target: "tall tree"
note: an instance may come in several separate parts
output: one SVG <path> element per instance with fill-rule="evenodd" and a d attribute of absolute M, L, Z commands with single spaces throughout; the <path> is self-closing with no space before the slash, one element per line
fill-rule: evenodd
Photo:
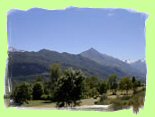
<path fill-rule="evenodd" d="M 135 83 L 136 81 L 136 79 L 134 75 L 132 78 L 132 83 Z"/>
<path fill-rule="evenodd" d="M 61 74 L 61 65 L 59 64 L 52 64 L 50 70 L 51 83 L 52 82 L 56 82 L 60 76 Z"/>
<path fill-rule="evenodd" d="M 115 95 L 117 90 L 118 85 L 117 80 L 117 75 L 114 74 L 112 75 L 108 78 L 108 88 L 112 91 L 113 95 Z"/>
<path fill-rule="evenodd" d="M 127 77 L 123 78 L 120 80 L 120 82 L 119 86 L 121 90 L 126 90 L 126 94 L 128 94 L 129 89 L 133 88 L 132 87 L 132 81 Z"/>
<path fill-rule="evenodd" d="M 85 86 L 85 88 L 84 97 L 88 97 L 86 98 L 91 97 L 95 97 L 100 94 L 99 93 L 98 90 L 99 92 L 100 80 L 98 78 L 93 76 L 94 77 L 89 77 L 84 80 Z"/>
<path fill-rule="evenodd" d="M 137 93 L 136 92 L 138 82 L 137 81 L 135 77 L 133 75 L 132 80 L 132 86 L 133 94 Z"/>
<path fill-rule="evenodd" d="M 59 64 L 52 64 L 50 68 L 50 72 L 51 86 L 51 96 L 53 96 L 55 85 L 57 81 L 60 77 L 62 73 L 61 69 L 61 65 Z"/>
<path fill-rule="evenodd" d="M 100 94 L 101 96 L 102 94 L 107 92 L 107 83 L 104 81 L 100 81 L 98 91 Z"/>
<path fill-rule="evenodd" d="M 34 100 L 38 100 L 41 99 L 41 95 L 42 96 L 44 92 L 42 91 L 44 91 L 43 84 L 40 82 L 36 82 L 33 87 L 33 93 L 32 91 L 33 98 Z"/>
<path fill-rule="evenodd" d="M 76 102 L 81 99 L 83 90 L 83 81 L 85 77 L 83 73 L 80 71 L 72 70 L 74 69 L 70 68 L 66 70 L 61 78 L 58 79 L 56 86 L 55 94 L 54 95 L 57 102 L 57 106 L 61 107 L 62 106 L 74 106 L 78 103 Z"/>

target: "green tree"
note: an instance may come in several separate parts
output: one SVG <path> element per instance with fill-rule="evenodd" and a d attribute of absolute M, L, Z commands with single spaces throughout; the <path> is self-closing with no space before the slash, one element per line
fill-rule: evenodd
<path fill-rule="evenodd" d="M 136 79 L 134 75 L 132 78 L 132 83 L 135 83 L 136 81 Z"/>
<path fill-rule="evenodd" d="M 93 76 L 94 77 L 87 78 L 86 81 L 87 85 L 88 84 L 90 88 L 98 88 L 99 83 L 100 83 L 98 78 Z"/>
<path fill-rule="evenodd" d="M 32 89 L 30 84 L 26 83 L 23 83 L 18 86 L 16 86 L 14 91 L 13 92 L 13 96 L 12 94 L 15 103 L 23 104 L 24 102 L 27 103 L 29 102 L 27 101 L 31 99 Z"/>
<path fill-rule="evenodd" d="M 50 69 L 50 73 L 51 85 L 51 89 L 50 87 L 51 91 L 51 96 L 53 96 L 55 85 L 57 81 L 60 77 L 62 73 L 61 69 L 61 65 L 59 64 L 52 64 Z"/>
<path fill-rule="evenodd" d="M 83 73 L 80 71 L 74 70 L 71 68 L 70 68 L 66 70 L 65 71 L 61 78 L 58 79 L 56 86 L 55 93 L 54 92 L 55 99 L 57 103 L 58 108 L 59 107 L 64 106 L 74 106 L 78 103 L 76 102 L 81 99 L 83 91 L 83 81 L 85 77 Z"/>
<path fill-rule="evenodd" d="M 120 80 L 120 82 L 119 86 L 121 90 L 126 90 L 126 94 L 128 94 L 129 89 L 133 88 L 132 87 L 132 81 L 127 77 L 123 78 Z"/>
<path fill-rule="evenodd" d="M 100 94 L 101 96 L 102 94 L 107 92 L 107 83 L 104 81 L 100 81 L 98 91 Z"/>
<path fill-rule="evenodd" d="M 40 82 L 36 82 L 33 87 L 33 93 L 32 91 L 33 98 L 34 100 L 38 100 L 41 99 L 42 94 L 43 96 L 44 91 L 43 84 Z"/>
<path fill-rule="evenodd" d="M 140 80 L 137 81 L 137 86 L 140 87 L 142 85 Z"/>
<path fill-rule="evenodd" d="M 52 64 L 50 70 L 50 75 L 52 84 L 53 83 L 55 83 L 61 75 L 61 71 L 62 73 L 61 69 L 61 65 L 59 64 Z"/>
<path fill-rule="evenodd" d="M 138 82 L 134 76 L 132 78 L 132 86 L 133 94 L 137 93 L 136 92 L 136 90 L 138 86 Z"/>
<path fill-rule="evenodd" d="M 112 75 L 108 78 L 108 88 L 112 91 L 113 95 L 115 95 L 117 90 L 118 85 L 117 80 L 117 75 L 114 74 Z"/>
<path fill-rule="evenodd" d="M 84 89 L 85 89 L 84 93 L 84 97 L 88 98 L 91 97 L 95 97 L 99 95 L 99 91 L 98 93 L 100 81 L 97 77 L 92 76 L 94 77 L 89 77 L 84 80 Z"/>
<path fill-rule="evenodd" d="M 51 86 L 50 88 L 51 84 L 50 82 L 44 82 L 44 94 L 46 95 L 50 95 L 50 90 Z"/>
<path fill-rule="evenodd" d="M 132 78 L 132 86 L 133 94 L 136 94 L 137 92 L 137 87 L 140 87 L 141 85 L 141 81 L 135 79 L 137 78 L 133 77 Z"/>

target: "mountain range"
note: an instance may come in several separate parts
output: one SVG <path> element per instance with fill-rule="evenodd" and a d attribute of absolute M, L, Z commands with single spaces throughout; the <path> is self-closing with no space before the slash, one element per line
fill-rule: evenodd
<path fill-rule="evenodd" d="M 66 52 L 60 53 L 56 51 L 53 51 L 45 49 L 36 52 L 32 51 L 19 51 L 15 49 L 10 49 L 9 52 L 9 60 L 8 64 L 9 76 L 15 79 L 21 80 L 26 79 L 30 79 L 36 77 L 36 75 L 44 75 L 48 77 L 49 73 L 50 65 L 56 63 L 62 64 L 61 65 L 63 70 L 64 69 L 69 67 L 73 67 L 75 69 L 79 69 L 89 76 L 96 76 L 102 79 L 106 79 L 107 78 L 112 74 L 117 74 L 119 78 L 125 77 L 128 76 L 133 76 L 137 77 L 137 78 L 145 81 L 146 73 L 146 66 L 145 61 L 137 61 L 130 64 L 118 59 L 113 57 L 99 52 L 93 48 L 91 48 L 79 54 L 71 54 Z"/>

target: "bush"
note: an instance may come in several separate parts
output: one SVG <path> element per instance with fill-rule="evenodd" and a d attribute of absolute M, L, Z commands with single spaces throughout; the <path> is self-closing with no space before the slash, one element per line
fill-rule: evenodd
<path fill-rule="evenodd" d="M 112 100 L 111 102 L 112 104 L 112 108 L 114 111 L 118 110 L 123 109 L 123 105 L 121 101 L 122 100 L 117 99 L 116 100 Z"/>
<path fill-rule="evenodd" d="M 30 100 L 32 96 L 31 97 L 32 91 L 31 87 L 28 83 L 24 83 L 16 87 L 15 88 L 15 89 L 12 95 L 15 103 L 22 104 L 25 102 L 26 103 L 28 103 L 28 100 Z"/>
<path fill-rule="evenodd" d="M 33 93 L 33 98 L 34 100 L 38 100 L 42 98 L 41 97 L 43 94 L 44 89 L 43 88 L 43 84 L 40 82 L 36 82 L 33 87 L 33 91 L 32 95 Z"/>
<path fill-rule="evenodd" d="M 102 94 L 100 97 L 100 100 L 95 102 L 95 104 L 102 105 L 110 104 L 110 102 L 107 98 L 106 94 Z"/>
<path fill-rule="evenodd" d="M 100 101 L 104 101 L 106 98 L 107 100 L 107 98 L 106 94 L 102 94 L 100 98 Z"/>

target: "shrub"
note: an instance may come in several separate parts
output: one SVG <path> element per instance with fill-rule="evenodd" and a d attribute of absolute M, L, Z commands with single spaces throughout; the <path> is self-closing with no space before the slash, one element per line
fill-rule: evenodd
<path fill-rule="evenodd" d="M 43 88 L 43 84 L 40 82 L 36 82 L 33 87 L 33 91 L 32 95 L 33 93 L 33 98 L 34 100 L 38 100 L 42 98 L 41 97 L 43 94 L 44 89 Z"/>
<path fill-rule="evenodd" d="M 12 95 L 13 97 L 14 102 L 17 103 L 22 104 L 25 103 L 23 102 L 28 103 L 28 100 L 30 100 L 32 96 L 31 97 L 32 91 L 31 87 L 28 83 L 24 83 L 16 87 L 15 88 L 15 89 Z"/>

